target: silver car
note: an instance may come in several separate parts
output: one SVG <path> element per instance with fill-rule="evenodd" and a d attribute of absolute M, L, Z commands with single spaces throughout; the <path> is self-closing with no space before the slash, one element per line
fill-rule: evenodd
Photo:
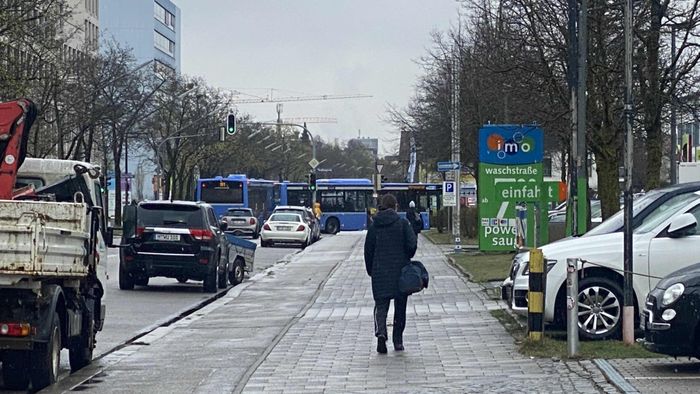
<path fill-rule="evenodd" d="M 253 239 L 257 239 L 260 233 L 260 227 L 258 221 L 255 217 L 251 208 L 229 208 L 226 213 L 221 219 L 222 222 L 226 222 L 227 226 L 226 232 L 236 235 L 250 235 Z"/>

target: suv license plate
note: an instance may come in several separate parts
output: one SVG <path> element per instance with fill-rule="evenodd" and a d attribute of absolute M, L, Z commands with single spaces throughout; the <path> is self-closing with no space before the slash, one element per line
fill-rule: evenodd
<path fill-rule="evenodd" d="M 180 235 L 176 234 L 155 234 L 155 240 L 160 241 L 180 241 Z"/>

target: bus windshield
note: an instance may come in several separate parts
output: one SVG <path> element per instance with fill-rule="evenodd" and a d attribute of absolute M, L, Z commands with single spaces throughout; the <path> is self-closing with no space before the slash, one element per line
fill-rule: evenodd
<path fill-rule="evenodd" d="M 200 199 L 205 202 L 210 203 L 220 203 L 243 204 L 243 184 L 239 181 L 213 180 L 211 181 L 202 181 L 200 188 L 201 192 Z"/>

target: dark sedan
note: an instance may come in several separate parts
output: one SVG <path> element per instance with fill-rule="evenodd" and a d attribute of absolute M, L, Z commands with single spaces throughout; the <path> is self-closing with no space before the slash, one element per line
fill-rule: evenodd
<path fill-rule="evenodd" d="M 647 297 L 644 312 L 644 320 L 645 336 L 644 347 L 653 352 L 676 356 L 700 357 L 700 264 L 694 264 L 670 274 L 658 283 L 655 289 L 651 291 Z"/>

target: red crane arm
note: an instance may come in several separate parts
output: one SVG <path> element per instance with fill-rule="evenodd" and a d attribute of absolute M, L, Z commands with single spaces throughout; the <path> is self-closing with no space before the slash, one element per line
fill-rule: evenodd
<path fill-rule="evenodd" d="M 6 200 L 10 200 L 14 197 L 13 192 L 16 180 L 17 172 L 23 162 L 26 155 L 26 149 L 28 138 L 30 128 L 36 117 L 36 106 L 29 100 L 23 99 L 13 101 L 0 103 L 0 199 Z"/>

